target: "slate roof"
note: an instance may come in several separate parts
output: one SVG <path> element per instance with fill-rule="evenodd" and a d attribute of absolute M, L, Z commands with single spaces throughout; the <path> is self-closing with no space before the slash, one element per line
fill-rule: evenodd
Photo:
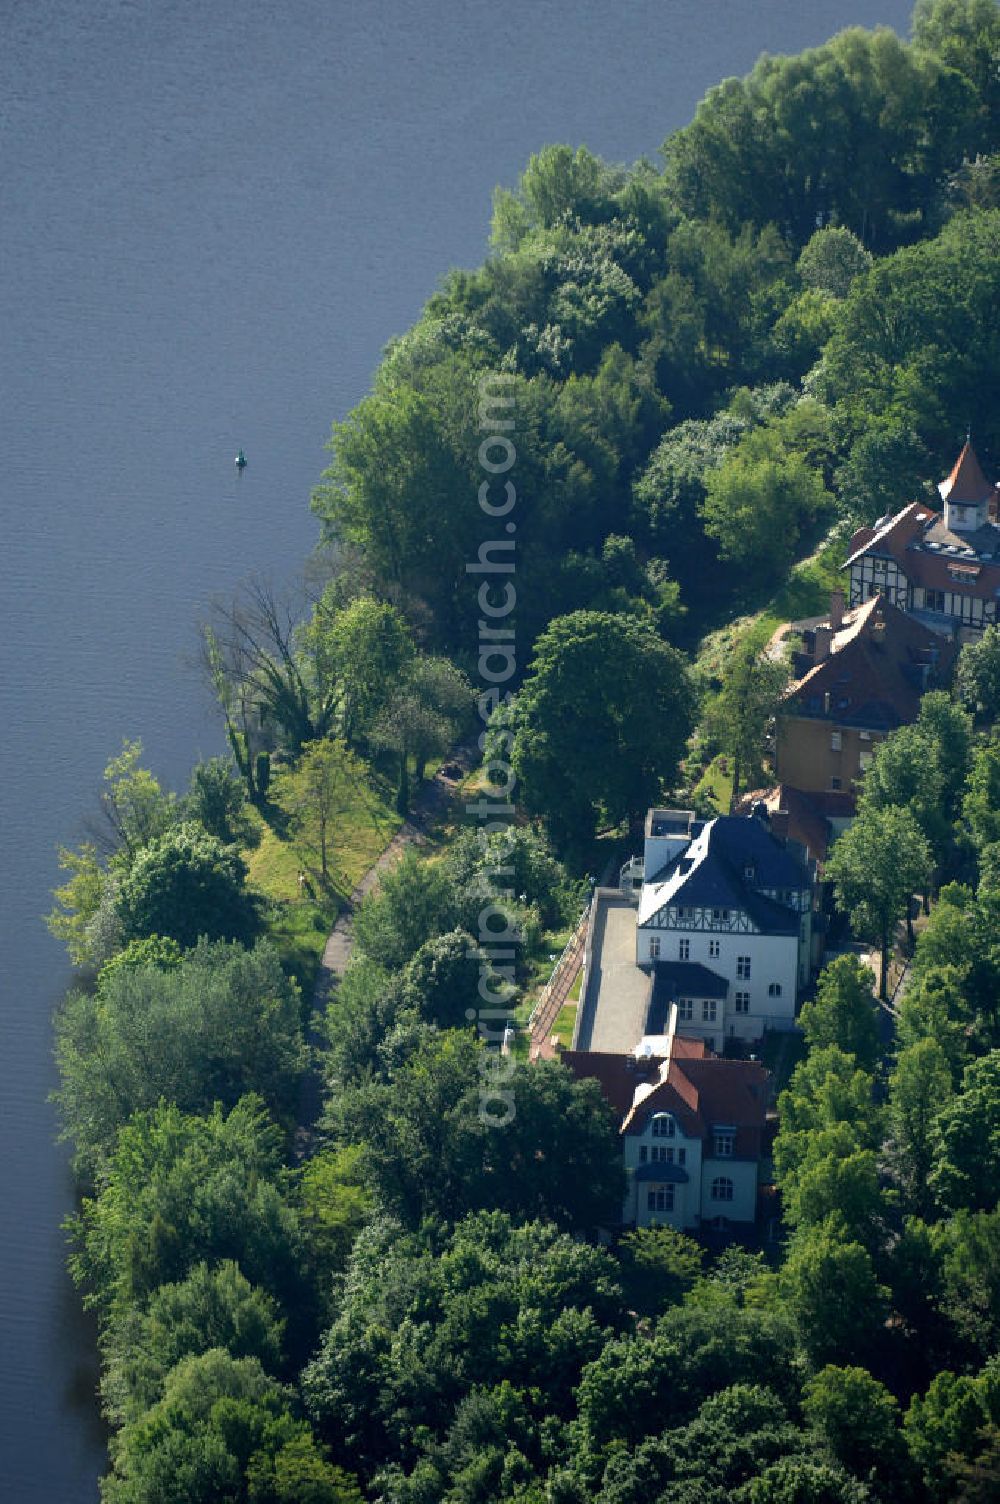
<path fill-rule="evenodd" d="M 706 998 L 725 999 L 729 988 L 728 980 L 699 963 L 672 961 L 655 961 L 653 968 L 653 983 L 644 1034 L 654 1036 L 665 1031 L 670 1006 L 680 998 L 702 999 Z"/>
<path fill-rule="evenodd" d="M 799 915 L 765 896 L 759 889 L 801 889 L 809 885 L 809 876 L 801 861 L 772 834 L 761 819 L 735 816 L 720 816 L 706 824 L 700 835 L 660 874 L 658 880 L 643 887 L 637 920 L 639 926 L 646 924 L 664 907 L 724 908 L 747 912 L 756 926 L 765 933 L 788 934 L 798 933 Z M 755 871 L 752 881 L 743 875 L 749 866 Z"/>

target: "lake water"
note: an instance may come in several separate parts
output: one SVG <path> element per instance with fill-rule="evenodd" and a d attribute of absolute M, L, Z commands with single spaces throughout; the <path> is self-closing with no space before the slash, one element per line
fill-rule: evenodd
<path fill-rule="evenodd" d="M 12 1504 L 93 1502 L 104 1445 L 93 1404 L 93 1343 L 65 1274 L 61 1220 L 72 1207 L 72 1188 L 51 1109 L 50 1011 L 69 976 L 63 954 L 44 929 L 58 841 L 76 842 L 106 762 L 126 736 L 142 736 L 149 763 L 168 784 L 183 786 L 194 758 L 222 750 L 213 710 L 188 662 L 204 605 L 254 569 L 292 575 L 316 539 L 307 497 L 323 466 L 328 425 L 363 396 L 385 340 L 409 326 L 445 268 L 483 259 L 493 185 L 514 183 L 530 152 L 548 141 L 583 142 L 614 161 L 652 154 L 713 81 L 746 70 L 760 51 L 798 51 L 849 23 L 908 25 L 904 0 L 603 0 L 470 0 L 416 5 L 277 0 L 213 6 L 181 0 L 0 0 L 0 692 L 2 696 L 0 975 L 0 1494 Z M 231 459 L 242 444 L 250 465 L 238 480 Z"/>

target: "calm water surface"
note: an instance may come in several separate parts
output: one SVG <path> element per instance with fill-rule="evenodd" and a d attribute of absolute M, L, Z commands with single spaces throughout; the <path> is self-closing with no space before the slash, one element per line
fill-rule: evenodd
<path fill-rule="evenodd" d="M 105 763 L 126 735 L 142 735 L 150 764 L 171 785 L 183 786 L 194 757 L 222 749 L 210 706 L 186 663 L 205 602 L 255 568 L 291 575 L 316 538 L 307 496 L 323 465 L 328 424 L 362 397 L 384 341 L 410 324 L 446 266 L 482 260 L 493 184 L 513 183 L 531 151 L 553 139 L 585 144 L 616 161 L 653 153 L 713 81 L 748 68 L 760 50 L 794 51 L 854 22 L 907 28 L 909 3 L 890 0 L 635 0 L 622 5 L 565 0 L 404 4 L 295 0 L 206 5 L 182 0 L 0 0 L 0 737 L 0 834 L 0 1496 L 14 1504 L 93 1502 L 104 1448 L 93 1404 L 93 1347 L 64 1274 L 61 1224 L 73 1195 L 51 1108 L 50 1012 L 68 977 L 62 952 L 43 929 L 59 840 L 76 841 Z M 231 458 L 241 444 L 251 463 L 238 482 Z"/>

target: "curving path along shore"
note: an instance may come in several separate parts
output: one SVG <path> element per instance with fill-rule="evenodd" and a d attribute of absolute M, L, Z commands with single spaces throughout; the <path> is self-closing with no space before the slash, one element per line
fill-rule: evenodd
<path fill-rule="evenodd" d="M 474 766 L 479 755 L 477 740 L 471 740 L 454 748 L 439 771 L 422 786 L 413 801 L 410 814 L 394 837 L 351 893 L 346 909 L 338 918 L 328 937 L 315 983 L 307 1029 L 307 1041 L 314 1052 L 321 1051 L 324 1042 L 316 1025 L 349 962 L 353 949 L 353 915 L 356 908 L 377 886 L 383 874 L 397 864 L 408 847 L 426 844 L 430 827 L 446 812 L 464 779 Z M 299 1115 L 299 1153 L 303 1154 L 321 1106 L 322 1082 L 320 1069 L 308 1071 L 302 1087 Z"/>

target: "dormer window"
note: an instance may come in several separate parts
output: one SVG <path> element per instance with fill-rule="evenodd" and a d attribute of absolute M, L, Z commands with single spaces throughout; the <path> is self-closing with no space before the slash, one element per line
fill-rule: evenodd
<path fill-rule="evenodd" d="M 658 1138 L 674 1138 L 676 1130 L 673 1117 L 666 1113 L 658 1113 L 653 1115 L 651 1128 L 652 1136 Z"/>

